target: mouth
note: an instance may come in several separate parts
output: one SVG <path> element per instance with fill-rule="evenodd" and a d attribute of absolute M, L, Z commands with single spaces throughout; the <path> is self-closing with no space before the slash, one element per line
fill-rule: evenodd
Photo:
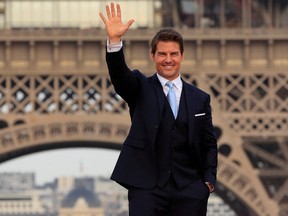
<path fill-rule="evenodd" d="M 168 70 L 173 69 L 175 67 L 172 65 L 164 65 L 163 67 Z"/>

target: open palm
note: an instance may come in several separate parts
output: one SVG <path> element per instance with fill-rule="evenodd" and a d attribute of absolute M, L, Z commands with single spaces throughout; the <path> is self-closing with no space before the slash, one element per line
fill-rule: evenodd
<path fill-rule="evenodd" d="M 123 24 L 121 18 L 121 9 L 119 4 L 116 4 L 117 11 L 115 11 L 115 8 L 114 3 L 111 3 L 110 8 L 109 5 L 106 5 L 106 8 L 107 18 L 100 12 L 99 14 L 105 25 L 108 36 L 110 40 L 110 42 L 118 42 L 122 39 L 121 38 L 129 28 L 132 24 L 134 21 L 134 19 L 129 20 L 126 24 Z"/>

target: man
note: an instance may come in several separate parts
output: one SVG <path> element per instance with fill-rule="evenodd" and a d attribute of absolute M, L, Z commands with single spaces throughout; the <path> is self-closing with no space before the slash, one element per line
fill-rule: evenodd
<path fill-rule="evenodd" d="M 150 77 L 146 77 L 138 70 L 131 71 L 126 64 L 123 49 L 122 38 L 134 21 L 130 20 L 124 25 L 121 20 L 121 9 L 119 4 L 115 5 L 112 3 L 106 6 L 107 19 L 101 12 L 99 13 L 105 25 L 108 37 L 106 59 L 110 77 L 116 91 L 128 104 L 132 123 L 129 133 L 123 144 L 121 152 L 113 172 L 111 178 L 128 189 L 129 214 L 133 216 L 159 216 L 163 215 L 176 216 L 206 216 L 208 195 L 213 191 L 216 180 L 217 156 L 217 146 L 212 121 L 210 103 L 210 96 L 206 93 L 181 79 L 179 71 L 184 55 L 183 39 L 181 35 L 172 29 L 162 29 L 154 37 L 151 43 L 151 57 L 156 68 L 156 73 Z M 173 85 L 169 87 L 165 85 L 169 81 Z"/>

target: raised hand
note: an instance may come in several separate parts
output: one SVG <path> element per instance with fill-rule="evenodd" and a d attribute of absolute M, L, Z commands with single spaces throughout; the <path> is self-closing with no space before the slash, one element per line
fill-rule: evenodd
<path fill-rule="evenodd" d="M 105 17 L 101 12 L 99 14 L 105 25 L 106 29 L 110 42 L 111 43 L 115 43 L 120 41 L 122 37 L 132 24 L 134 21 L 134 19 L 130 19 L 126 24 L 123 24 L 121 18 L 121 9 L 119 4 L 116 4 L 117 11 L 115 11 L 115 8 L 114 3 L 111 3 L 110 8 L 109 5 L 106 5 L 107 20 Z"/>

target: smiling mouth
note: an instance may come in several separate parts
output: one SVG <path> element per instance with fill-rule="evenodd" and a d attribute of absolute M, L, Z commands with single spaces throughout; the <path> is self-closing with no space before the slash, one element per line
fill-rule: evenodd
<path fill-rule="evenodd" d="M 173 65 L 165 65 L 164 68 L 166 69 L 170 69 L 174 67 Z"/>

